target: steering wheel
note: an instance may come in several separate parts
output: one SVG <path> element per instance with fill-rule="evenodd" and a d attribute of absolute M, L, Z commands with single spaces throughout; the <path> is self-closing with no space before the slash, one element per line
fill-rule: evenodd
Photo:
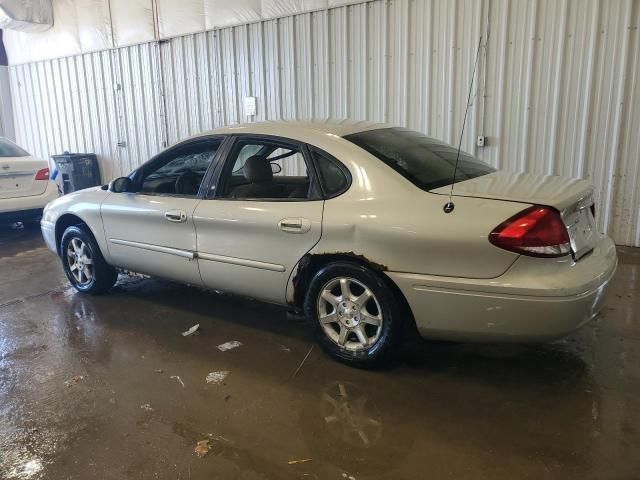
<path fill-rule="evenodd" d="M 176 194 L 189 195 L 197 195 L 201 181 L 201 178 L 194 171 L 188 171 L 183 173 L 178 176 L 175 182 L 175 190 Z"/>

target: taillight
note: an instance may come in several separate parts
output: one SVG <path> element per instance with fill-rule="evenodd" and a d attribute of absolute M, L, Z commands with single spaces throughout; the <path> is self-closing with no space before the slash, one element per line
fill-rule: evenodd
<path fill-rule="evenodd" d="M 35 180 L 49 180 L 49 168 L 45 168 L 40 170 L 36 173 Z"/>
<path fill-rule="evenodd" d="M 570 241 L 568 233 L 558 211 L 550 207 L 540 206 L 534 206 L 524 210 L 496 227 L 489 235 L 489 240 L 494 246 L 525 255 L 539 257 L 560 257 L 570 253 Z"/>

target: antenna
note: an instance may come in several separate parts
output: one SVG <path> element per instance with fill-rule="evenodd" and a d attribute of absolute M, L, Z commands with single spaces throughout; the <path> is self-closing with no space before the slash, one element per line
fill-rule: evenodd
<path fill-rule="evenodd" d="M 471 104 L 471 95 L 473 88 L 475 76 L 482 40 L 482 36 L 480 36 L 479 40 L 470 84 L 468 94 L 467 102 L 461 130 L 460 134 L 459 141 L 453 175 L 448 202 L 444 205 L 443 210 L 446 213 L 450 213 L 454 210 L 455 206 L 452 200 L 453 193 L 459 161 L 461 150 L 461 146 L 468 113 L 469 108 Z"/>

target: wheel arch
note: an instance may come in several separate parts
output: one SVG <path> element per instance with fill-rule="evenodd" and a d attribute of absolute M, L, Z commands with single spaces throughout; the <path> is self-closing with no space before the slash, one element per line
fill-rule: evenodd
<path fill-rule="evenodd" d="M 299 261 L 291 278 L 287 289 L 288 295 L 288 302 L 298 311 L 302 311 L 307 290 L 314 276 L 323 268 L 331 263 L 340 262 L 348 262 L 367 267 L 378 274 L 393 293 L 398 300 L 403 311 L 407 317 L 406 327 L 417 329 L 411 308 L 403 293 L 393 280 L 385 273 L 388 270 L 386 266 L 375 262 L 362 255 L 351 252 L 334 252 L 336 253 L 307 254 Z"/>
<path fill-rule="evenodd" d="M 75 213 L 65 213 L 58 218 L 55 224 L 55 234 L 56 248 L 59 255 L 62 254 L 60 250 L 62 237 L 67 228 L 71 226 L 85 226 L 87 232 L 93 239 L 98 244 L 96 237 L 89 223 L 87 222 Z"/>

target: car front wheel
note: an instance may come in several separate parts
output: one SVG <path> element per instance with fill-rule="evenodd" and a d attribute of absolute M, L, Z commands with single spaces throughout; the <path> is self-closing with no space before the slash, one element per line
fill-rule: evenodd
<path fill-rule="evenodd" d="M 96 294 L 106 293 L 117 281 L 117 271 L 105 261 L 95 240 L 82 226 L 70 226 L 64 232 L 61 242 L 61 256 L 64 272 L 75 289 L 83 293 Z"/>
<path fill-rule="evenodd" d="M 401 310 L 394 294 L 379 274 L 364 266 L 348 262 L 337 262 L 330 264 L 319 271 L 311 282 L 305 302 L 305 313 L 314 323 L 317 340 L 324 350 L 341 361 L 362 367 L 373 366 L 389 359 L 399 341 L 401 329 Z"/>

